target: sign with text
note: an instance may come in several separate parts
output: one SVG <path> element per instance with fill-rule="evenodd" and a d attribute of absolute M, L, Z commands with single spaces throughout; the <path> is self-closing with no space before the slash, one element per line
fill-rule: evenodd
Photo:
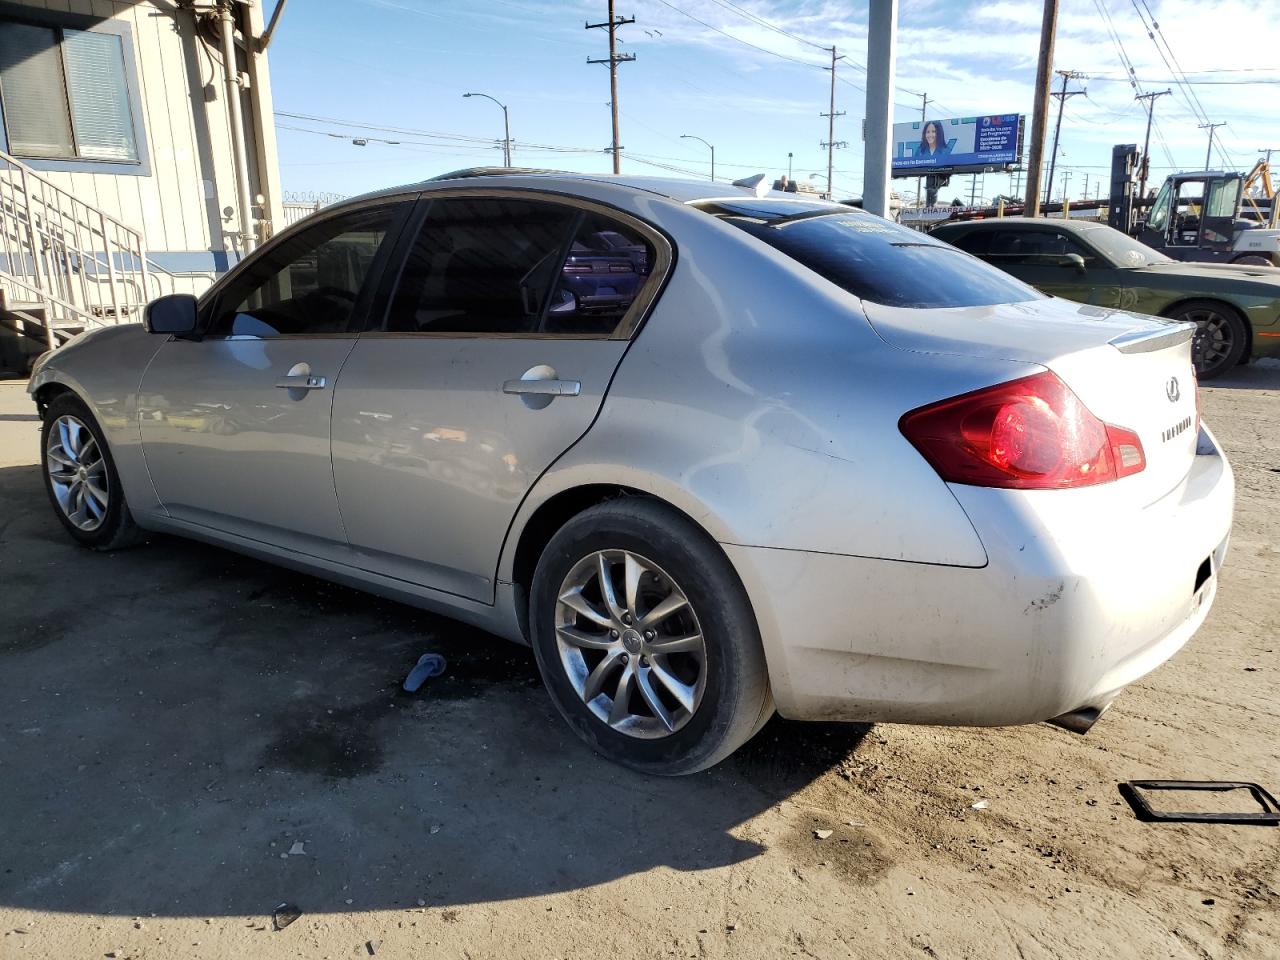
<path fill-rule="evenodd" d="M 917 176 L 933 172 L 952 172 L 970 169 L 1001 168 L 1018 164 L 1021 159 L 1021 132 L 1022 118 L 1018 113 L 986 116 L 896 123 L 893 128 L 894 144 L 892 170 L 893 176 Z"/>

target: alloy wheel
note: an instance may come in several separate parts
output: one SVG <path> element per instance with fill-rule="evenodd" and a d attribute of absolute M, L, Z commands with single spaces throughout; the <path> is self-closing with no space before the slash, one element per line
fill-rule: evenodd
<path fill-rule="evenodd" d="M 574 565 L 563 579 L 555 609 L 555 630 L 560 662 L 575 692 L 598 719 L 623 734 L 644 740 L 670 736 L 684 727 L 697 711 L 705 689 L 707 666 L 706 644 L 692 603 L 677 583 L 655 563 L 635 553 L 618 549 L 593 552 Z"/>
<path fill-rule="evenodd" d="M 1196 323 L 1197 329 L 1192 341 L 1192 353 L 1193 363 L 1197 371 L 1212 370 L 1225 361 L 1231 353 L 1234 346 L 1234 332 L 1226 316 L 1216 311 L 1207 309 L 1199 309 L 1186 312 L 1180 319 Z"/>
<path fill-rule="evenodd" d="M 65 414 L 49 425 L 46 444 L 46 468 L 57 504 L 69 522 L 82 531 L 91 532 L 97 529 L 105 518 L 109 504 L 110 487 L 102 450 L 91 432 L 81 420 Z"/>

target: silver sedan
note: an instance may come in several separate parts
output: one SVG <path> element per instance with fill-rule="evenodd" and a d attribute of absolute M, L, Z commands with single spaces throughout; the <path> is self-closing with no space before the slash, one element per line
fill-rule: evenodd
<path fill-rule="evenodd" d="M 572 727 L 600 753 L 640 770 L 671 775 L 710 767 L 746 741 L 776 711 L 790 718 L 994 726 L 1047 720 L 1083 732 L 1128 684 L 1174 655 L 1209 613 L 1232 521 L 1233 474 L 1199 413 L 1187 325 L 1053 300 L 951 247 L 849 207 L 743 187 L 653 179 L 512 173 L 452 176 L 335 205 L 272 239 L 201 297 L 168 296 L 149 305 L 144 324 L 95 330 L 43 359 L 29 385 L 44 420 L 43 459 L 50 500 L 71 537 L 94 549 L 117 549 L 157 530 L 215 543 L 446 614 L 531 646 L 553 701 Z"/>

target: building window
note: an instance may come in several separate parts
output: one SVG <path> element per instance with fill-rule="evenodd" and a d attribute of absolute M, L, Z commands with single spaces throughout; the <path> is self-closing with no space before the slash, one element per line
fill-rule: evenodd
<path fill-rule="evenodd" d="M 139 157 L 129 93 L 123 43 L 120 35 L 0 20 L 0 92 L 9 152 L 20 157 L 138 163 Z"/>

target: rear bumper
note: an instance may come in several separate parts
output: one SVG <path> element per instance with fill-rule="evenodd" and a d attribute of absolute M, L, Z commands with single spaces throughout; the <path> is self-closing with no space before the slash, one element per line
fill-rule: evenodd
<path fill-rule="evenodd" d="M 725 546 L 756 605 L 776 704 L 784 717 L 984 726 L 1035 722 L 1087 707 L 1103 708 L 1118 692 L 1174 655 L 1202 624 L 1215 598 L 1218 572 L 1226 552 L 1234 501 L 1234 482 L 1229 465 L 1206 429 L 1191 472 L 1175 489 L 1142 510 L 1123 505 L 1105 486 L 1071 491 L 1015 491 L 956 486 L 953 490 L 985 545 L 990 563 L 976 569 L 739 546 Z"/>

